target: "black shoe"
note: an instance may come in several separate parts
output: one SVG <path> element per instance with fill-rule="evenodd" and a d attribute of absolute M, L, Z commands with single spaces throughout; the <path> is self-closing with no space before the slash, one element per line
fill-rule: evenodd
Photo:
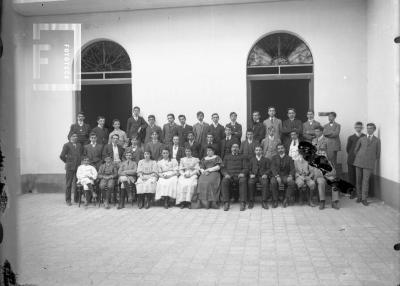
<path fill-rule="evenodd" d="M 321 203 L 320 204 L 319 209 L 322 210 L 325 208 L 325 201 L 323 200 L 319 202 Z"/>
<path fill-rule="evenodd" d="M 370 204 L 366 201 L 368 200 L 362 200 L 361 202 L 364 206 L 368 206 Z"/>
<path fill-rule="evenodd" d="M 361 198 L 357 198 L 356 202 L 359 203 L 361 203 L 362 199 Z"/>
<path fill-rule="evenodd" d="M 164 198 L 164 208 L 167 209 L 169 208 L 169 205 L 168 198 Z"/>
<path fill-rule="evenodd" d="M 224 211 L 228 211 L 230 207 L 229 202 L 225 202 L 224 205 Z"/>
<path fill-rule="evenodd" d="M 278 206 L 278 202 L 277 201 L 273 201 L 272 207 L 275 208 L 279 207 Z"/>
<path fill-rule="evenodd" d="M 244 211 L 245 209 L 246 204 L 243 202 L 241 202 L 240 205 L 240 211 Z"/>
<path fill-rule="evenodd" d="M 339 208 L 338 201 L 336 201 L 332 203 L 332 208 L 338 210 L 339 210 Z"/>
<path fill-rule="evenodd" d="M 250 201 L 248 207 L 248 209 L 252 209 L 254 206 L 254 202 L 252 201 Z"/>
<path fill-rule="evenodd" d="M 212 202 L 208 201 L 206 203 L 206 209 L 210 209 L 211 205 L 211 203 Z"/>
<path fill-rule="evenodd" d="M 180 204 L 180 208 L 183 209 L 185 208 L 185 203 L 183 202 Z"/>
<path fill-rule="evenodd" d="M 149 209 L 150 207 L 150 200 L 146 195 L 145 200 L 144 206 L 145 204 L 145 209 Z"/>
<path fill-rule="evenodd" d="M 311 201 L 313 200 L 309 200 L 309 203 L 308 203 L 310 207 L 316 207 L 316 205 Z"/>
<path fill-rule="evenodd" d="M 356 198 L 356 193 L 353 188 L 352 191 L 350 193 L 350 197 L 348 198 L 352 199 Z"/>
<path fill-rule="evenodd" d="M 187 205 L 188 209 L 189 209 L 193 208 L 191 206 L 191 202 L 188 202 Z"/>
<path fill-rule="evenodd" d="M 266 201 L 262 201 L 262 208 L 264 209 L 268 209 L 268 203 Z"/>
<path fill-rule="evenodd" d="M 286 208 L 288 204 L 287 199 L 284 199 L 283 204 L 282 203 L 283 208 Z"/>
<path fill-rule="evenodd" d="M 72 206 L 72 205 L 71 201 L 68 201 L 66 202 L 67 206 Z"/>
<path fill-rule="evenodd" d="M 138 208 L 141 209 L 144 207 L 144 203 L 142 198 L 139 198 L 138 201 Z"/>

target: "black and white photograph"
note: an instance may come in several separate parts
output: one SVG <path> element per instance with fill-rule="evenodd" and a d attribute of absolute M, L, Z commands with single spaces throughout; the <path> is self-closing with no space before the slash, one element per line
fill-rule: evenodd
<path fill-rule="evenodd" d="M 9 0 L 0 0 L 0 286 L 298 286 L 400 286 L 400 0 Z"/>

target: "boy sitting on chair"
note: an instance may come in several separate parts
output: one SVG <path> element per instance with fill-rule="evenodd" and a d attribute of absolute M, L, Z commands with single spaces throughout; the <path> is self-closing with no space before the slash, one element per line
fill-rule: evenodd
<path fill-rule="evenodd" d="M 136 162 L 132 160 L 132 153 L 128 152 L 126 154 L 125 152 L 126 161 L 123 161 L 120 166 L 118 172 L 119 179 L 118 180 L 120 184 L 121 182 L 120 197 L 118 209 L 124 208 L 125 206 L 125 199 L 127 195 L 127 189 L 131 190 L 135 190 L 135 184 L 136 178 L 137 166 Z M 132 197 L 133 201 L 134 197 Z"/>
<path fill-rule="evenodd" d="M 89 164 L 89 159 L 88 157 L 84 157 L 82 161 L 82 164 L 78 167 L 76 177 L 77 175 L 77 183 L 82 185 L 85 192 L 86 200 L 85 206 L 89 206 L 88 205 L 91 200 L 92 192 L 94 197 L 96 197 L 96 195 L 93 191 L 93 187 L 94 181 L 97 177 L 97 173 L 96 168 Z"/>
<path fill-rule="evenodd" d="M 115 180 L 118 176 L 118 172 L 116 167 L 113 163 L 111 158 L 112 157 L 108 155 L 104 158 L 105 162 L 100 167 L 98 175 L 98 177 L 100 180 L 99 186 L 103 199 L 105 206 L 106 210 L 110 208 L 109 203 L 111 199 L 111 192 L 112 192 L 114 188 Z M 107 188 L 107 193 L 106 190 L 106 186 Z"/>

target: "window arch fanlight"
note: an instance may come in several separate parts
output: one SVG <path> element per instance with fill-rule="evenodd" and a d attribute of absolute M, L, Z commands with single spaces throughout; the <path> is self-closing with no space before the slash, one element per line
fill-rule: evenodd
<path fill-rule="evenodd" d="M 101 40 L 90 44 L 81 51 L 81 78 L 83 82 L 86 80 L 97 80 L 114 79 L 124 79 L 131 78 L 131 62 L 129 56 L 126 51 L 122 46 L 115 42 L 107 40 Z"/>
<path fill-rule="evenodd" d="M 299 38 L 289 33 L 280 32 L 267 35 L 258 41 L 253 47 L 248 55 L 247 64 L 247 70 L 249 75 L 254 74 L 276 74 L 313 73 L 313 58 L 310 50 L 306 44 Z"/>

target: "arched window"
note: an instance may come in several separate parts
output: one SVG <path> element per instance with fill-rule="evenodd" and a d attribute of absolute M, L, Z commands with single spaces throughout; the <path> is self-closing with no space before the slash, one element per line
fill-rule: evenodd
<path fill-rule="evenodd" d="M 131 78 L 131 61 L 125 49 L 115 42 L 106 40 L 101 40 L 93 43 L 84 48 L 81 53 L 81 77 L 82 81 L 96 79 L 104 80 L 105 79 L 114 79 Z"/>
<path fill-rule="evenodd" d="M 283 33 L 276 33 L 265 36 L 253 46 L 249 54 L 247 62 L 247 70 L 249 75 L 254 74 L 281 74 L 304 73 L 313 73 L 313 58 L 310 50 L 306 44 L 299 38 L 291 34 L 281 32 Z"/>

